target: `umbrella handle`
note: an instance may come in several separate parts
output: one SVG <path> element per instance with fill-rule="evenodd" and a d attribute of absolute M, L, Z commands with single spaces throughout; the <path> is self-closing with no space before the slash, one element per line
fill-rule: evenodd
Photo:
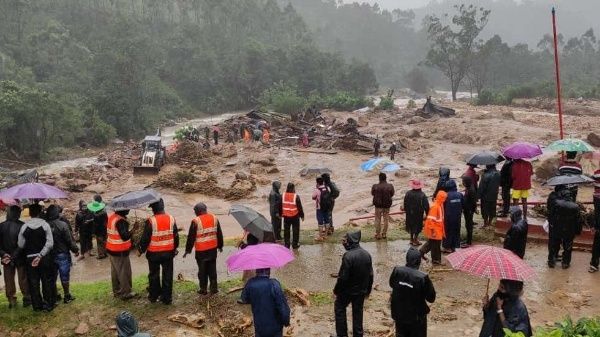
<path fill-rule="evenodd" d="M 485 293 L 486 298 L 489 298 L 489 293 L 490 279 L 488 279 L 487 282 L 486 291 L 486 295 Z"/>

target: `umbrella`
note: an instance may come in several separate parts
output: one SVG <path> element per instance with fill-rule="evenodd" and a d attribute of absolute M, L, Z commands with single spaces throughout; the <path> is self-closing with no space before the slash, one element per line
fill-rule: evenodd
<path fill-rule="evenodd" d="M 68 197 L 65 192 L 53 186 L 48 185 L 41 183 L 24 183 L 11 187 L 0 192 L 0 198 L 3 199 L 65 199 Z"/>
<path fill-rule="evenodd" d="M 237 271 L 251 270 L 267 268 L 279 268 L 284 266 L 294 260 L 293 252 L 281 245 L 273 243 L 260 243 L 262 244 L 252 245 L 247 247 L 229 256 L 226 261 L 228 270 L 232 272 Z"/>
<path fill-rule="evenodd" d="M 325 173 L 329 173 L 330 174 L 332 173 L 331 169 L 324 167 L 305 167 L 299 172 L 300 176 L 315 175 L 319 176 Z"/>
<path fill-rule="evenodd" d="M 360 167 L 362 171 L 367 171 L 378 170 L 382 172 L 393 172 L 399 170 L 400 166 L 394 162 L 383 158 L 373 158 L 361 164 Z"/>
<path fill-rule="evenodd" d="M 539 145 L 526 142 L 516 142 L 506 147 L 502 150 L 503 156 L 514 159 L 533 158 L 542 154 L 543 153 L 541 148 Z"/>
<path fill-rule="evenodd" d="M 467 164 L 476 165 L 494 165 L 504 160 L 502 156 L 495 152 L 491 151 L 483 151 L 469 156 L 466 160 Z"/>
<path fill-rule="evenodd" d="M 522 281 L 532 279 L 535 275 L 534 269 L 528 265 L 520 258 L 511 251 L 501 248 L 483 245 L 478 245 L 468 248 L 459 250 L 447 256 L 448 261 L 454 269 L 465 272 L 469 274 L 486 278 L 503 279 Z"/>
<path fill-rule="evenodd" d="M 243 229 L 247 231 L 257 238 L 258 240 L 262 242 L 264 238 L 266 232 L 273 233 L 273 227 L 270 221 L 269 221 L 261 214 L 249 207 L 242 205 L 232 205 L 229 213 L 236 219 Z"/>
<path fill-rule="evenodd" d="M 558 140 L 550 144 L 546 149 L 551 151 L 555 151 L 562 152 L 560 151 L 573 152 L 593 152 L 594 148 L 590 145 L 584 141 L 579 139 L 568 138 L 566 139 Z"/>
<path fill-rule="evenodd" d="M 551 178 L 546 181 L 546 185 L 551 186 L 565 185 L 578 184 L 593 183 L 594 181 L 593 179 L 588 177 L 584 175 L 559 175 Z"/>
<path fill-rule="evenodd" d="M 95 213 L 105 208 L 106 205 L 103 202 L 93 201 L 86 205 L 87 209 L 94 213 Z"/>
<path fill-rule="evenodd" d="M 150 188 L 137 191 L 133 191 L 114 197 L 111 201 L 109 205 L 110 208 L 116 211 L 140 208 L 144 208 L 151 204 L 160 200 L 161 198 L 160 194 L 153 189 Z"/>

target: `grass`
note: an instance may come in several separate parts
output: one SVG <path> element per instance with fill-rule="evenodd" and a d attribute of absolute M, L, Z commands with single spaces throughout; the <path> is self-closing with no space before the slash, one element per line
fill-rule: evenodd
<path fill-rule="evenodd" d="M 333 296 L 331 292 L 310 292 L 310 299 L 311 305 L 316 306 L 320 306 L 329 305 L 333 304 L 334 300 Z"/>
<path fill-rule="evenodd" d="M 114 324 L 114 319 L 119 312 L 125 310 L 129 311 L 142 322 L 149 322 L 153 324 L 158 321 L 156 317 L 164 318 L 176 312 L 182 312 L 191 313 L 195 312 L 207 302 L 209 307 L 212 299 L 207 297 L 200 299 L 196 292 L 198 287 L 196 281 L 174 281 L 173 289 L 174 305 L 166 306 L 159 303 L 154 304 L 148 303 L 146 288 L 148 284 L 146 275 L 133 278 L 133 290 L 141 296 L 126 302 L 113 298 L 110 281 L 104 281 L 72 284 L 71 291 L 76 300 L 66 305 L 61 303 L 52 313 L 33 312 L 31 308 L 24 308 L 20 306 L 16 309 L 8 310 L 8 303 L 4 295 L 0 300 L 0 336 L 8 336 L 8 332 L 19 332 L 23 336 L 41 336 L 40 331 L 45 332 L 52 328 L 56 328 L 60 330 L 59 336 L 74 336 L 74 331 L 80 321 L 87 321 L 90 331 L 86 336 L 114 336 L 114 332 L 108 328 Z M 233 304 L 239 293 L 225 294 L 229 289 L 243 285 L 241 279 L 237 278 L 218 283 L 221 292 L 213 301 L 224 299 Z M 148 328 L 146 324 L 141 324 L 143 328 Z"/>

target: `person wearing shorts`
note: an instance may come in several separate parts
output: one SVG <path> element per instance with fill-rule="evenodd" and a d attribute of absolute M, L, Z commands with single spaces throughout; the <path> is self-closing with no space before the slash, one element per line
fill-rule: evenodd
<path fill-rule="evenodd" d="M 319 231 L 319 236 L 315 239 L 318 241 L 322 241 L 327 235 L 327 229 L 329 226 L 329 211 L 321 208 L 321 198 L 324 193 L 330 193 L 329 188 L 326 186 L 322 177 L 316 177 L 316 187 L 313 193 L 312 198 L 315 202 L 316 208 L 316 217 L 318 225 Z"/>
<path fill-rule="evenodd" d="M 531 187 L 531 178 L 533 174 L 533 169 L 531 163 L 522 159 L 516 159 L 512 166 L 511 179 L 512 177 L 512 197 L 514 206 L 518 206 L 519 200 L 521 201 L 523 211 L 523 215 L 524 219 L 527 219 L 527 200 L 529 196 Z"/>

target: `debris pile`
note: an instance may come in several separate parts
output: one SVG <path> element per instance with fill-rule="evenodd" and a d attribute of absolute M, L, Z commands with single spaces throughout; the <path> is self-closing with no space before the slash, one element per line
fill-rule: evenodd
<path fill-rule="evenodd" d="M 131 170 L 138 162 L 142 153 L 142 148 L 140 143 L 134 142 L 128 142 L 123 144 L 115 149 L 102 154 L 98 156 L 97 160 L 100 162 L 107 162 L 110 166 L 118 168 L 122 170 L 127 171 Z"/>
<path fill-rule="evenodd" d="M 426 102 L 422 108 L 417 110 L 415 113 L 417 115 L 427 119 L 434 117 L 432 116 L 451 117 L 457 115 L 454 109 L 444 107 L 436 105 L 431 102 L 431 97 L 428 97 Z"/>
<path fill-rule="evenodd" d="M 212 151 L 205 149 L 198 143 L 193 142 L 188 140 L 183 141 L 178 143 L 176 148 L 174 152 L 169 155 L 168 161 L 176 163 L 180 166 L 185 167 L 190 167 L 196 165 L 206 165 L 208 162 L 208 158 L 212 157 Z"/>
<path fill-rule="evenodd" d="M 253 176 L 250 176 L 244 173 L 238 173 L 229 188 L 224 188 L 218 185 L 217 177 L 213 174 L 206 171 L 181 170 L 168 173 L 160 174 L 153 184 L 154 186 L 174 189 L 188 193 L 199 193 L 210 196 L 221 198 L 228 200 L 238 200 L 249 197 L 256 189 L 256 181 Z"/>

